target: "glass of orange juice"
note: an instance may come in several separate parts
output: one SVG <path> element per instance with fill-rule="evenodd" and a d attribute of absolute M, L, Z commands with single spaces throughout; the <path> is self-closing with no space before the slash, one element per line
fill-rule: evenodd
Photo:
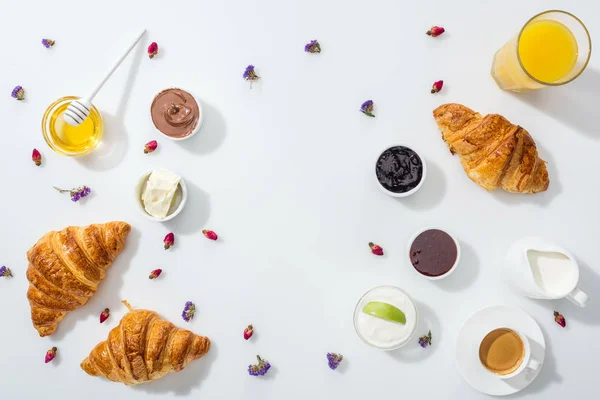
<path fill-rule="evenodd" d="M 529 20 L 522 28 L 519 33 L 510 40 L 495 54 L 492 66 L 491 75 L 501 89 L 519 92 L 535 90 L 550 86 L 556 86 L 563 85 L 577 78 L 585 70 L 591 55 L 591 41 L 589 33 L 583 22 L 573 15 L 567 12 L 559 10 L 551 10 L 540 13 Z"/>

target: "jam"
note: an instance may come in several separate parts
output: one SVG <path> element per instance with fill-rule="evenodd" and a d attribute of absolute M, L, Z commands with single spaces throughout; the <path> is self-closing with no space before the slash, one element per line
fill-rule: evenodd
<path fill-rule="evenodd" d="M 379 158 L 376 164 L 376 172 L 377 178 L 381 185 L 387 190 L 394 193 L 405 193 L 410 191 L 419 185 L 423 177 L 423 164 L 419 156 L 412 149 L 402 146 L 394 146 L 384 151 Z"/>
<path fill-rule="evenodd" d="M 452 237 L 444 231 L 437 229 L 430 229 L 423 232 L 416 237 L 411 246 L 409 257 L 414 268 L 420 273 L 427 276 L 436 277 L 446 274 L 454 265 L 457 259 L 458 251 L 456 243 Z"/>

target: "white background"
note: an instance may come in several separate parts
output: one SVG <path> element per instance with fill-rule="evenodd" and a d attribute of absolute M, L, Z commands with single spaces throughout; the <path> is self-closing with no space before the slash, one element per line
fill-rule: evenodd
<path fill-rule="evenodd" d="M 584 19 L 593 37 L 600 31 L 600 6 L 594 1 L 332 1 L 157 1 L 35 2 L 2 0 L 0 7 L 1 210 L 0 263 L 13 269 L 14 279 L 0 279 L 0 395 L 7 399 L 128 399 L 184 397 L 198 399 L 281 399 L 328 398 L 481 399 L 487 397 L 468 387 L 455 368 L 454 345 L 460 324 L 482 306 L 496 303 L 520 306 L 538 320 L 547 340 L 546 362 L 538 380 L 514 398 L 591 399 L 597 394 L 600 324 L 600 269 L 598 262 L 598 184 L 600 64 L 596 56 L 580 79 L 567 86 L 522 96 L 499 91 L 489 74 L 493 54 L 536 12 L 563 7 Z M 68 314 L 53 336 L 41 339 L 32 327 L 26 293 L 26 252 L 46 231 L 112 220 L 127 220 L 134 229 L 100 289 L 85 307 Z M 467 179 L 457 158 L 449 154 L 431 114 L 433 109 L 444 102 L 460 102 L 484 114 L 497 112 L 529 130 L 548 165 L 551 183 L 548 192 L 533 196 L 486 192 Z M 214 344 L 208 356 L 189 365 L 183 372 L 134 388 L 87 376 L 78 364 L 124 315 L 123 298 L 135 307 L 153 309 L 179 326 L 210 337 Z M 532 301 L 512 294 L 499 271 L 510 242 L 527 234 L 542 234 L 571 250 L 581 262 L 581 287 L 592 297 L 587 309 L 579 309 L 564 300 L 555 302 Z M 141 26 L 149 33 L 93 101 L 105 117 L 104 145 L 88 157 L 73 159 L 54 154 L 44 143 L 39 126 L 45 107 L 63 95 L 84 95 Z M 432 330 L 433 346 L 386 353 L 367 347 L 355 334 L 351 319 L 354 305 L 364 291 L 380 283 L 400 286 L 413 296 L 426 322 L 418 334 Z M 463 260 L 454 275 L 440 282 L 426 281 L 414 272 L 404 256 L 404 247 L 411 234 L 429 224 L 453 231 L 462 242 Z M 132 190 L 140 172 L 162 166 L 182 174 L 191 190 L 187 208 L 174 221 L 163 224 L 149 221 L 135 210 Z M 149 118 L 149 104 L 157 91 L 176 85 L 194 92 L 204 105 L 205 121 L 200 134 L 188 141 L 175 143 L 158 135 Z M 428 178 L 417 195 L 400 201 L 384 195 L 375 184 L 374 161 L 382 147 L 401 142 L 416 148 L 428 163 Z M 85 184 L 92 188 L 92 196 L 76 205 L 51 187 L 68 188 Z M 250 377 L 245 370 L 258 353 L 274 365 L 265 379 Z M 330 372 L 324 355 L 330 350 L 346 356 L 342 369 Z M 199 312 L 189 325 L 181 320 L 180 312 L 187 299 L 195 302 Z M 262 78 L 252 89 L 240 76 L 250 62 Z M 367 118 L 357 110 L 365 99 L 374 99 L 376 119 Z M 303 45 L 316 37 L 323 47 L 320 56 L 304 53 Z M 424 33 L 433 24 L 443 25 L 448 33 L 434 40 Z M 15 84 L 26 88 L 26 100 L 20 103 L 9 97 Z M 368 251 L 369 240 L 381 244 L 387 255 L 378 259 Z M 177 243 L 168 252 L 162 249 L 163 236 L 173 230 Z M 45 366 L 44 353 L 54 345 L 60 350 L 56 361 Z M 563 330 L 552 320 L 554 308 L 564 313 L 568 326 Z M 151 40 L 159 43 L 160 54 L 150 61 L 145 52 Z M 241 331 L 251 322 L 257 328 L 254 338 L 244 342 Z M 222 238 L 216 243 L 203 238 L 202 228 L 214 229 Z M 158 139 L 159 149 L 151 155 L 142 154 L 145 142 Z M 39 169 L 29 160 L 35 146 L 45 158 Z M 435 96 L 429 93 L 433 81 L 444 79 L 444 90 Z M 111 318 L 100 326 L 98 313 L 109 306 Z M 155 267 L 166 271 L 157 281 L 146 278 Z M 45 37 L 57 40 L 49 51 L 39 41 Z"/>

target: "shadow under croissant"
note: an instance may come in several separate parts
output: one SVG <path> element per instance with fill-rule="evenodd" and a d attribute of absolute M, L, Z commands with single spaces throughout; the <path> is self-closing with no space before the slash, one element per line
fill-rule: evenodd
<path fill-rule="evenodd" d="M 121 306 L 120 301 L 120 296 L 115 296 L 115 292 L 119 294 L 124 283 L 123 278 L 124 274 L 131 265 L 131 261 L 134 257 L 139 247 L 140 233 L 133 226 L 125 242 L 125 246 L 123 250 L 108 268 L 105 279 L 101 282 L 97 291 L 89 300 L 86 304 L 75 310 L 67 312 L 63 320 L 59 322 L 58 327 L 55 333 L 49 337 L 52 342 L 56 342 L 60 341 L 73 331 L 78 321 L 87 319 L 91 317 L 97 321 L 101 312 L 106 308 L 113 309 L 117 309 Z"/>
<path fill-rule="evenodd" d="M 202 381 L 208 377 L 210 373 L 210 367 L 216 358 L 218 350 L 215 343 L 211 340 L 211 347 L 209 351 L 205 356 L 186 365 L 182 371 L 176 372 L 172 372 L 157 380 L 130 387 L 135 390 L 144 391 L 150 393 L 173 393 L 177 395 L 187 395 L 195 388 L 199 387 Z"/>

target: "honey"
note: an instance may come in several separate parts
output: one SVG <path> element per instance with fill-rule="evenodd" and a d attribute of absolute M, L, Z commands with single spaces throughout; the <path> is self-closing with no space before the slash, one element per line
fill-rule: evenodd
<path fill-rule="evenodd" d="M 59 99 L 48 107 L 42 119 L 42 129 L 44 138 L 50 147 L 56 152 L 63 155 L 72 156 L 84 155 L 96 148 L 103 138 L 103 121 L 100 112 L 92 104 L 89 116 L 79 126 L 71 126 L 64 120 L 63 115 L 71 101 L 75 100 L 78 98 L 70 95 Z"/>

